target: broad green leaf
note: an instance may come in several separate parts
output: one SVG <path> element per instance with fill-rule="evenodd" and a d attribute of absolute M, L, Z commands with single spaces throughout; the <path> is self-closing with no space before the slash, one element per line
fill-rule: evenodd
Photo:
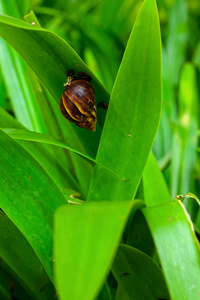
<path fill-rule="evenodd" d="M 143 169 L 154 140 L 158 127 L 161 109 L 161 48 L 160 33 L 158 15 L 156 4 L 154 0 L 146 0 L 143 5 L 136 20 L 131 34 L 128 43 L 112 93 L 104 127 L 96 160 L 120 176 L 123 180 L 110 174 L 96 165 L 94 169 L 93 177 L 90 189 L 89 199 L 97 201 L 104 199 L 115 200 L 129 200 L 133 198 L 139 183 Z"/>
<path fill-rule="evenodd" d="M 134 203 L 129 201 L 125 202 L 100 202 L 102 203 L 91 202 L 81 205 L 70 205 L 59 208 L 56 212 L 55 219 L 54 254 L 55 262 L 54 264 L 56 287 L 62 300 L 68 299 L 73 300 L 93 300 L 102 286 L 115 255 L 122 232 Z"/>
<path fill-rule="evenodd" d="M 194 233 L 191 221 L 184 207 L 180 201 L 173 201 L 173 202 L 158 206 L 143 208 L 142 211 L 145 217 L 153 237 L 161 265 L 166 281 L 170 295 L 172 300 L 181 300 L 179 299 L 195 300 L 199 299 L 200 266 L 200 247 Z"/>
<path fill-rule="evenodd" d="M 146 205 L 149 206 L 157 205 L 171 201 L 171 198 L 165 181 L 157 163 L 152 153 L 151 152 L 148 158 L 147 163 L 144 170 L 143 177 L 143 183 L 144 197 Z"/>
<path fill-rule="evenodd" d="M 23 21 L 3 15 L 0 18 L 0 34 L 20 55 L 34 72 L 39 79 L 53 97 L 58 105 L 64 89 L 63 85 L 66 81 L 66 72 L 72 69 L 78 72 L 84 71 L 92 76 L 92 83 L 94 87 L 96 95 L 96 103 L 105 101 L 108 102 L 108 94 L 99 82 L 83 62 L 74 50 L 63 40 L 53 33 L 34 25 L 29 24 Z M 102 109 L 98 109 L 98 114 L 97 118 L 98 120 L 96 133 L 78 127 L 66 120 L 61 116 L 66 125 L 66 131 L 70 131 L 70 128 L 73 128 L 81 142 L 84 146 L 88 153 L 94 157 L 96 153 L 99 142 L 99 138 L 101 133 L 101 129 L 103 125 L 105 116 L 105 111 Z"/>
<path fill-rule="evenodd" d="M 79 150 L 72 147 L 70 145 L 63 141 L 44 134 L 26 130 L 20 129 L 5 128 L 2 130 L 8 134 L 14 139 L 19 140 L 24 140 L 37 142 L 42 143 L 50 144 L 65 148 L 87 159 L 92 162 L 95 162 L 95 160 L 89 156 L 85 154 L 80 152 Z"/>
<path fill-rule="evenodd" d="M 51 150 L 50 145 L 46 145 L 39 143 L 33 143 L 28 141 L 18 140 L 18 143 L 24 147 L 43 167 L 48 173 L 52 177 L 59 187 L 71 189 L 76 189 L 80 188 L 80 186 L 75 179 L 71 173 L 70 169 L 66 168 L 65 162 L 61 161 L 59 156 L 55 155 L 57 153 Z M 0 128 L 4 128 L 8 127 L 22 130 L 25 132 L 29 132 L 20 123 L 0 107 Z M 79 192 L 83 192 L 80 189 Z"/>
<path fill-rule="evenodd" d="M 99 164 L 102 167 L 107 169 L 107 168 L 97 162 L 96 161 L 96 160 L 89 156 L 83 153 L 67 144 L 67 143 L 44 134 L 39 133 L 21 129 L 22 130 L 18 129 L 4 128 L 3 131 L 4 131 L 12 137 L 13 139 L 27 141 L 32 141 L 36 142 L 49 144 L 64 148 L 86 159 L 91 163 L 91 162 Z M 109 170 L 107 170 L 116 175 L 118 175 L 111 171 Z"/>
<path fill-rule="evenodd" d="M 67 203 L 64 197 L 52 179 L 48 175 L 37 161 L 22 147 L 14 140 L 1 130 L 0 131 L 0 166 L 1 170 L 0 175 L 0 206 L 7 215 L 23 234 L 31 245 L 41 261 L 50 278 L 52 279 L 52 237 L 53 215 L 56 208 L 63 204 Z"/>
<path fill-rule="evenodd" d="M 112 267 L 112 270 L 116 279 L 118 283 L 125 291 L 128 296 L 128 299 L 146 300 L 165 299 L 169 299 L 169 297 L 164 278 L 163 274 L 161 270 L 154 260 L 142 252 L 132 247 L 121 244 L 123 245 L 120 245 Z"/>
<path fill-rule="evenodd" d="M 14 280 L 14 292 L 16 292 L 18 288 L 17 287 L 19 283 L 25 288 L 31 299 L 46 300 L 54 299 L 55 290 L 43 267 L 42 267 L 41 263 L 33 250 L 30 245 L 22 234 L 10 220 L 6 215 L 1 213 L 0 216 L 0 229 L 1 235 L 0 252 L 0 256 L 6 263 L 12 271 L 10 281 Z M 19 299 L 24 299 L 21 294 Z M 14 293 L 16 296 L 17 298 L 17 293 Z M 2 282 L 2 278 L 0 281 Z"/>

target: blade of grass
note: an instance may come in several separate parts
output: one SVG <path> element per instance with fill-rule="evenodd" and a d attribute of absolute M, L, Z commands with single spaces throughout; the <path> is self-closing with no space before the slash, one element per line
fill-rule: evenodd
<path fill-rule="evenodd" d="M 88 199 L 98 201 L 102 199 L 117 200 L 131 200 L 135 195 L 148 155 L 153 143 L 157 131 L 160 118 L 161 108 L 161 45 L 158 15 L 156 4 L 154 0 L 146 0 L 142 6 L 134 25 L 119 71 L 112 93 L 106 119 L 96 160 L 123 178 L 123 181 L 109 174 L 98 165 L 95 166 Z"/>
<path fill-rule="evenodd" d="M 184 207 L 180 201 L 173 201 L 173 202 L 158 206 L 143 208 L 142 211 L 146 219 L 155 243 L 157 251 L 167 284 L 170 295 L 172 300 L 186 299 L 189 300 L 195 300 L 199 299 L 200 266 L 200 247 L 194 233 L 191 221 Z"/>
<path fill-rule="evenodd" d="M 148 158 L 147 163 L 144 170 L 143 177 L 143 183 L 144 197 L 146 205 L 149 206 L 157 205 L 168 202 L 171 202 L 171 198 L 165 181 L 157 163 L 155 158 L 151 152 Z"/>
<path fill-rule="evenodd" d="M 0 129 L 0 166 L 1 170 L 0 177 L 0 205 L 3 210 L 12 221 L 19 229 L 29 242 L 41 261 L 50 278 L 52 279 L 52 230 L 53 215 L 56 208 L 63 204 L 67 203 L 64 197 L 52 179 L 47 174 L 38 162 L 22 147 L 5 133 Z"/>
<path fill-rule="evenodd" d="M 65 168 L 65 164 L 60 161 L 59 157 L 55 156 L 52 150 L 50 145 L 46 145 L 39 143 L 32 143 L 28 141 L 18 140 L 18 143 L 24 147 L 44 168 L 57 184 L 59 187 L 75 189 L 75 190 L 80 187 L 75 180 L 69 169 Z M 27 131 L 20 123 L 0 107 L 0 128 L 11 127 L 16 128 Z"/>
<path fill-rule="evenodd" d="M 4 128 L 3 131 L 10 135 L 13 138 L 18 140 L 39 142 L 40 143 L 45 143 L 58 146 L 58 147 L 62 147 L 77 154 L 83 158 L 87 159 L 90 163 L 93 162 L 98 164 L 103 168 L 107 169 L 110 172 L 116 176 L 119 176 L 113 172 L 105 167 L 89 156 L 85 154 L 80 152 L 79 150 L 75 149 L 66 143 L 62 141 L 48 136 L 43 134 L 26 130 L 15 129 L 9 128 Z"/>
<path fill-rule="evenodd" d="M 83 153 L 82 153 L 77 149 L 75 149 L 65 142 L 61 140 L 54 138 L 44 134 L 26 130 L 20 129 L 4 128 L 3 131 L 10 135 L 13 139 L 22 140 L 33 141 L 41 143 L 45 143 L 55 145 L 59 147 L 62 147 L 71 151 L 87 159 L 92 162 L 95 162 L 95 160 L 89 156 Z"/>
<path fill-rule="evenodd" d="M 16 278 L 31 296 L 33 298 L 31 299 L 46 300 L 54 299 L 54 295 L 55 291 L 52 283 L 48 277 L 38 258 L 33 250 L 30 245 L 22 234 L 4 213 L 4 215 L 0 214 L 0 230 L 1 234 L 0 253 L 1 259 L 3 259 L 13 272 L 13 280 L 16 281 Z M 16 291 L 17 281 L 14 284 L 14 291 Z"/>
<path fill-rule="evenodd" d="M 127 201 L 125 202 L 100 202 L 102 203 L 91 202 L 81 205 L 64 206 L 59 208 L 56 212 L 55 217 L 54 255 L 55 261 L 54 265 L 56 285 L 59 294 L 62 300 L 68 299 L 73 300 L 90 300 L 95 299 L 104 282 L 110 266 L 116 252 L 121 234 L 131 210 L 135 203 Z"/>

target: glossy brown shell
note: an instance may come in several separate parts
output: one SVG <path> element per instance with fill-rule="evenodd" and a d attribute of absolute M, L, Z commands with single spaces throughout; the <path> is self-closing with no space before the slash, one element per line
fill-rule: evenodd
<path fill-rule="evenodd" d="M 70 85 L 67 85 L 62 95 L 60 102 L 60 108 L 61 112 L 65 118 L 74 123 L 79 127 L 88 129 L 92 131 L 96 131 L 96 126 L 97 118 L 95 102 L 95 94 L 93 86 L 86 80 L 80 79 L 79 80 L 75 80 L 70 83 Z"/>

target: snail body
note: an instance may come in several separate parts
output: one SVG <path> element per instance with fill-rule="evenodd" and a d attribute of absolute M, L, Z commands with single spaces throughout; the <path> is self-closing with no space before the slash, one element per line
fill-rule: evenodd
<path fill-rule="evenodd" d="M 91 78 L 87 73 L 82 72 L 78 75 L 73 71 L 67 72 L 68 79 L 65 85 L 66 86 L 65 90 L 62 95 L 60 101 L 60 110 L 63 116 L 68 120 L 72 122 L 78 126 L 95 132 L 96 128 L 97 116 L 95 102 L 95 94 L 94 89 L 90 82 Z"/>

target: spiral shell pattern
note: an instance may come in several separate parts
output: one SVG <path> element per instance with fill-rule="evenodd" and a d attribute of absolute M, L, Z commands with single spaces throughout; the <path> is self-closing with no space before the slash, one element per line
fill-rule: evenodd
<path fill-rule="evenodd" d="M 65 118 L 74 123 L 78 126 L 92 131 L 96 131 L 97 113 L 95 103 L 95 94 L 93 86 L 87 80 L 80 79 L 72 81 L 68 86 L 67 84 L 65 90 L 61 97 L 60 104 L 60 108 L 61 112 Z"/>

